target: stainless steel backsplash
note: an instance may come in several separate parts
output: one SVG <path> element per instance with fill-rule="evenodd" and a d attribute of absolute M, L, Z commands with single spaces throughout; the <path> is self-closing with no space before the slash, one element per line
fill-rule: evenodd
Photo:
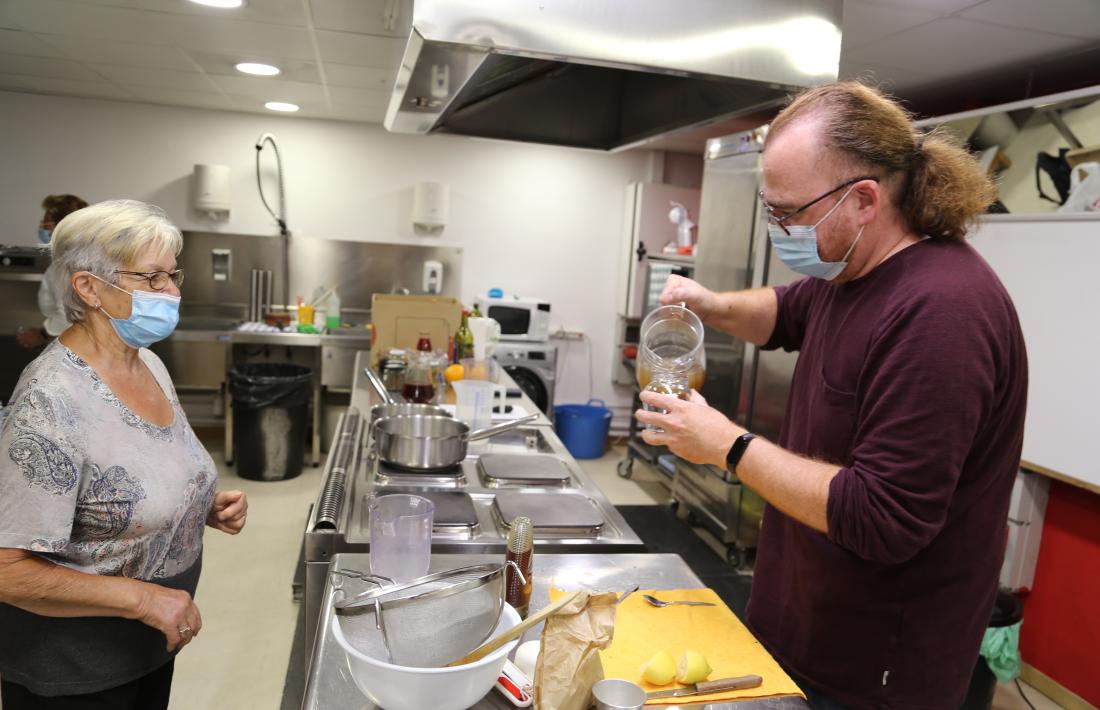
<path fill-rule="evenodd" d="M 373 293 L 422 293 L 422 265 L 427 259 L 442 262 L 444 266 L 443 296 L 459 297 L 461 290 L 461 248 L 345 241 L 291 236 L 290 241 L 290 297 L 292 301 L 299 296 L 308 302 L 317 287 L 336 284 L 343 312 L 352 316 L 349 320 L 367 322 Z M 251 271 L 255 269 L 270 270 L 274 277 L 273 291 L 277 300 L 282 291 L 281 249 L 278 237 L 186 231 L 184 235 L 184 248 L 178 263 L 186 272 L 181 311 L 182 320 L 198 328 L 205 320 L 214 328 L 221 322 L 244 320 L 248 310 Z M 214 279 L 214 249 L 229 249 L 232 253 L 229 279 L 221 281 Z"/>

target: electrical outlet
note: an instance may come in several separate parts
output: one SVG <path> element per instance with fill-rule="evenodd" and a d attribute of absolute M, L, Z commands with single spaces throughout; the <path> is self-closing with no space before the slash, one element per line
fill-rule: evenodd
<path fill-rule="evenodd" d="M 573 331 L 567 330 L 563 327 L 560 327 L 550 334 L 551 339 L 564 340 L 584 340 L 585 334 L 580 331 Z"/>

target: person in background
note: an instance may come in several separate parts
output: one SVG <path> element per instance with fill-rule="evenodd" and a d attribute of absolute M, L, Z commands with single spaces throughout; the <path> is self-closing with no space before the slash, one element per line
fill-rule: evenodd
<path fill-rule="evenodd" d="M 671 277 L 661 297 L 663 303 L 686 302 L 709 325 L 766 348 L 799 351 L 779 441 L 757 439 L 692 393 L 690 402 L 646 391 L 641 400 L 668 413 L 637 411 L 637 419 L 665 430 L 642 436 L 691 461 L 725 467 L 766 500 L 747 618 L 748 626 L 806 692 L 813 708 L 896 708 L 938 710 L 961 707 L 993 607 L 1005 548 L 1007 510 L 1021 455 L 1027 386 L 1027 363 L 1023 337 L 1013 304 L 991 267 L 964 240 L 968 227 L 993 201 L 992 184 L 973 158 L 944 133 L 921 134 L 901 106 L 861 83 L 841 82 L 810 89 L 793 100 L 771 124 L 762 156 L 763 200 L 772 247 L 787 267 L 808 277 L 785 286 L 716 294 L 685 278 Z"/>
<path fill-rule="evenodd" d="M 247 499 L 241 491 L 216 491 L 216 466 L 188 423 L 165 366 L 147 347 L 171 334 L 177 322 L 183 273 L 176 266 L 183 239 L 161 209 L 134 200 L 102 202 L 70 214 L 57 224 L 51 245 L 61 299 L 70 326 L 23 371 L 0 433 L 0 702 L 5 710 L 45 710 L 97 708 L 148 710 L 167 708 L 175 655 L 199 634 L 203 621 L 193 598 L 201 569 L 204 525 L 235 535 L 246 525 Z"/>
<path fill-rule="evenodd" d="M 38 304 L 44 318 L 43 326 L 20 327 L 16 336 L 17 343 L 24 348 L 31 349 L 41 347 L 60 334 L 68 325 L 60 299 L 57 294 L 57 287 L 53 282 L 53 267 L 48 267 L 39 286 Z M 45 246 L 49 244 L 53 230 L 60 221 L 69 214 L 88 206 L 87 202 L 78 196 L 67 194 L 49 195 L 41 202 L 44 213 L 38 228 L 38 241 Z"/>

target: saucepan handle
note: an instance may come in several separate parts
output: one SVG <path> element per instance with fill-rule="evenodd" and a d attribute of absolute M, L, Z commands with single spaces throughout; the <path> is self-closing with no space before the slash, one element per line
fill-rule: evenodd
<path fill-rule="evenodd" d="M 471 432 L 466 440 L 471 441 L 487 438 L 511 430 L 520 426 L 534 421 L 538 419 L 540 415 L 537 412 L 523 417 L 498 424 Z"/>
<path fill-rule="evenodd" d="M 381 379 L 369 366 L 362 368 L 370 383 L 376 391 L 384 404 L 392 404 L 393 400 Z"/>

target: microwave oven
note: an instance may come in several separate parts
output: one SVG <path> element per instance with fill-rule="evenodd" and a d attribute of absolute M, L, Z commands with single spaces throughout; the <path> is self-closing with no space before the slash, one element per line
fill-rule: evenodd
<path fill-rule="evenodd" d="M 500 337 L 501 341 L 548 341 L 550 333 L 550 302 L 541 299 L 527 298 L 496 298 L 477 296 L 474 302 L 483 315 L 496 320 L 500 325 L 501 330 Z"/>

